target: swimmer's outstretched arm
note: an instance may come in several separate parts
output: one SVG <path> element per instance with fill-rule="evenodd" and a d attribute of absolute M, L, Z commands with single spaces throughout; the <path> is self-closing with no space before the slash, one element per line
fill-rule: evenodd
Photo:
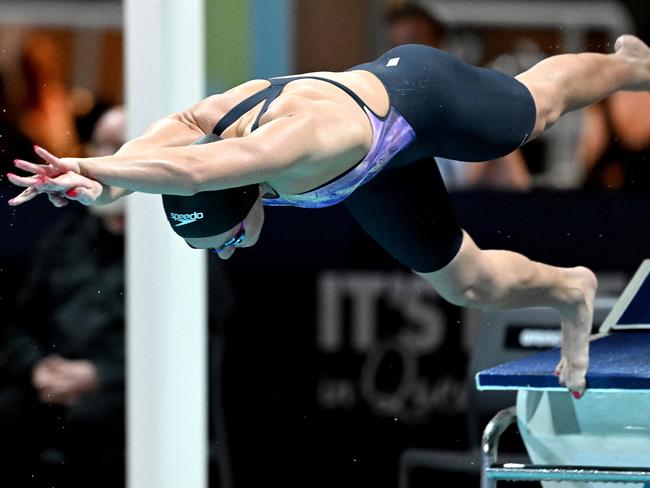
<path fill-rule="evenodd" d="M 188 146 L 205 134 L 197 120 L 197 113 L 211 109 L 220 95 L 215 95 L 203 100 L 183 111 L 172 114 L 153 123 L 145 129 L 143 134 L 125 143 L 114 155 L 120 156 L 136 155 L 148 150 L 158 148 Z M 109 185 L 103 185 L 103 190 L 100 198 L 95 204 L 102 205 L 116 200 L 131 193 L 131 190 Z"/>
<path fill-rule="evenodd" d="M 143 134 L 125 143 L 116 153 L 116 155 L 123 155 L 136 154 L 154 148 L 175 147 L 188 146 L 205 134 L 196 121 L 191 108 L 190 109 L 165 117 L 153 123 L 145 129 Z"/>
<path fill-rule="evenodd" d="M 200 191 L 215 190 L 258 183 L 268 180 L 288 168 L 295 162 L 312 157 L 319 146 L 314 141 L 314 128 L 310 118 L 298 115 L 268 122 L 249 136 L 222 140 L 217 142 L 203 145 L 184 145 L 172 147 L 154 147 L 153 139 L 159 135 L 137 139 L 113 156 L 93 158 L 58 158 L 41 149 L 36 152 L 48 164 L 40 165 L 20 160 L 16 166 L 37 176 L 31 177 L 10 177 L 11 182 L 20 186 L 30 186 L 9 204 L 20 205 L 41 192 L 55 192 L 64 193 L 75 188 L 75 174 L 99 183 L 105 187 L 116 187 L 130 192 L 135 191 L 158 194 L 191 195 Z M 185 139 L 177 138 L 173 143 L 192 142 L 197 138 L 195 131 Z M 58 174 L 45 174 L 52 167 L 64 169 Z"/>
<path fill-rule="evenodd" d="M 7 175 L 12 184 L 28 188 L 14 199 L 9 200 L 9 205 L 16 206 L 30 200 L 41 193 L 46 193 L 53 204 L 58 207 L 65 206 L 69 200 L 75 200 L 85 205 L 104 205 L 132 193 L 130 190 L 97 182 L 79 174 L 79 159 L 69 158 L 58 158 L 41 148 L 35 145 L 35 153 L 49 164 L 39 165 L 20 160 L 14 161 L 17 167 L 34 175 L 30 177 L 22 177 L 11 173 Z M 188 145 L 204 134 L 196 122 L 194 111 L 203 104 L 217 98 L 213 96 L 200 102 L 184 111 L 170 115 L 151 124 L 142 135 L 126 143 L 116 152 L 116 156 L 126 156 L 141 153 L 150 149 Z M 56 184 L 49 180 L 56 177 Z"/>
<path fill-rule="evenodd" d="M 168 116 L 151 124 L 142 135 L 125 143 L 115 154 L 115 156 L 124 156 L 135 155 L 154 148 L 177 147 L 189 145 L 204 134 L 194 119 L 192 108 L 188 110 Z M 102 205 L 112 202 L 133 192 L 118 186 L 110 185 L 103 185 L 101 195 L 92 203 L 96 205 Z"/>
<path fill-rule="evenodd" d="M 191 195 L 201 191 L 216 190 L 264 182 L 313 153 L 313 129 L 309 119 L 297 115 L 271 121 L 246 137 L 233 138 L 202 145 L 188 145 L 197 138 L 195 133 L 184 145 L 173 147 L 157 147 L 117 154 L 110 157 L 78 159 L 79 173 L 87 177 L 107 185 L 114 185 L 127 190 L 160 194 Z"/>

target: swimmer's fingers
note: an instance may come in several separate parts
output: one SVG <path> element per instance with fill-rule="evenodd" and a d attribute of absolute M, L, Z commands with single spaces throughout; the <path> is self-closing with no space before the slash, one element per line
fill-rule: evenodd
<path fill-rule="evenodd" d="M 53 155 L 46 150 L 38 146 L 34 146 L 34 152 L 47 164 L 37 164 L 21 159 L 14 159 L 15 166 L 25 171 L 36 175 L 52 177 L 56 177 L 67 172 L 71 171 L 79 173 L 80 169 L 79 164 L 75 158 L 59 158 Z"/>
<path fill-rule="evenodd" d="M 11 206 L 18 206 L 31 200 L 36 196 L 42 192 L 38 191 L 35 187 L 30 187 L 14 198 L 9 200 L 8 203 Z M 55 206 L 60 208 L 67 205 L 68 201 L 62 194 L 54 192 L 46 192 L 49 200 Z"/>
<path fill-rule="evenodd" d="M 24 187 L 28 188 L 14 198 L 9 200 L 8 203 L 11 206 L 17 206 L 30 200 L 41 192 L 35 187 L 35 184 L 42 180 L 43 176 L 31 176 L 27 177 L 19 176 L 8 172 L 7 176 L 10 182 L 15 185 L 20 187 Z"/>
<path fill-rule="evenodd" d="M 80 169 L 78 162 L 73 158 L 60 158 L 55 156 L 40 146 L 34 146 L 35 153 L 47 163 L 47 172 L 48 176 L 55 177 L 70 171 L 79 173 Z"/>
<path fill-rule="evenodd" d="M 77 201 L 83 205 L 88 206 L 94 205 L 104 189 L 100 184 L 98 189 L 81 188 L 76 188 L 71 191 L 66 192 L 66 196 L 68 199 Z"/>
<path fill-rule="evenodd" d="M 103 187 L 100 183 L 73 172 L 68 172 L 58 177 L 44 179 L 43 182 L 35 185 L 40 191 L 44 191 L 65 194 L 65 198 L 77 201 L 87 206 L 93 205 L 103 192 Z"/>
<path fill-rule="evenodd" d="M 40 191 L 53 192 L 62 192 L 64 193 L 71 189 L 75 188 L 77 186 L 81 186 L 86 183 L 87 178 L 81 176 L 70 172 L 71 173 L 66 173 L 53 178 L 40 178 L 38 182 L 33 185 Z"/>
<path fill-rule="evenodd" d="M 31 200 L 40 193 L 34 186 L 28 188 L 21 193 L 17 196 L 7 202 L 11 206 L 17 206 L 27 202 Z"/>
<path fill-rule="evenodd" d="M 32 163 L 28 161 L 20 159 L 14 159 L 14 165 L 18 168 L 27 172 L 37 175 L 45 176 L 48 175 L 48 166 L 46 165 Z"/>
<path fill-rule="evenodd" d="M 22 176 L 16 175 L 12 173 L 7 173 L 8 180 L 13 184 L 17 186 L 24 187 L 29 187 L 34 185 L 39 182 L 41 177 L 35 176 Z"/>

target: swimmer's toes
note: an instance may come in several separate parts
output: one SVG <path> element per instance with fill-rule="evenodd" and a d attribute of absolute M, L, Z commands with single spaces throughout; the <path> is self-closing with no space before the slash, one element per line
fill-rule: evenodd
<path fill-rule="evenodd" d="M 626 34 L 618 37 L 615 43 L 615 51 L 620 52 L 622 51 L 629 55 L 635 56 L 635 57 L 650 53 L 650 50 L 646 44 L 637 37 L 633 35 Z"/>
<path fill-rule="evenodd" d="M 581 397 L 586 389 L 586 367 L 575 368 L 577 367 L 572 368 L 568 367 L 563 370 L 564 376 L 564 382 L 563 386 L 566 386 L 571 392 L 577 392 Z"/>
<path fill-rule="evenodd" d="M 560 377 L 561 374 L 564 368 L 566 361 L 564 357 L 562 357 L 555 368 L 554 375 Z"/>

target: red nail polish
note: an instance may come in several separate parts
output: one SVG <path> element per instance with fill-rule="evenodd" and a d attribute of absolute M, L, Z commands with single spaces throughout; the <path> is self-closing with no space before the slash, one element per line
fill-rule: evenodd
<path fill-rule="evenodd" d="M 581 394 L 577 391 L 572 391 L 572 394 L 575 399 L 579 399 L 581 398 Z"/>
<path fill-rule="evenodd" d="M 73 198 L 77 196 L 77 190 L 74 188 L 73 188 L 66 191 L 66 195 Z"/>

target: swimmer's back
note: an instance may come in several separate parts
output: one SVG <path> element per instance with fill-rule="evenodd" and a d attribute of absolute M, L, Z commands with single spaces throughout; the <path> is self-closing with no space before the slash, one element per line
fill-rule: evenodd
<path fill-rule="evenodd" d="M 260 121 L 260 126 L 270 122 L 276 118 L 290 116 L 303 111 L 308 113 L 313 117 L 325 121 L 337 115 L 345 115 L 353 112 L 360 116 L 359 120 L 365 123 L 367 119 L 353 99 L 342 90 L 331 84 L 309 78 L 289 83 L 269 108 Z M 197 125 L 206 133 L 210 133 L 217 122 L 240 102 L 269 86 L 270 81 L 257 79 L 239 85 L 223 93 L 211 96 L 190 108 L 191 114 Z M 372 74 L 363 71 L 353 72 L 324 72 L 306 73 L 298 76 L 316 76 L 337 81 L 348 87 L 355 93 L 378 115 L 384 115 L 388 110 L 388 96 L 381 82 Z M 262 106 L 262 102 L 243 116 L 223 133 L 223 137 L 240 137 L 250 134 L 250 129 Z"/>
<path fill-rule="evenodd" d="M 224 139 L 251 136 L 251 144 L 255 138 L 263 145 L 264 126 L 271 126 L 274 121 L 295 117 L 295 125 L 302 123 L 309 125 L 309 130 L 303 130 L 302 144 L 309 146 L 309 156 L 294 162 L 268 182 L 278 193 L 289 194 L 302 193 L 333 179 L 356 165 L 367 153 L 373 141 L 373 129 L 366 113 L 350 95 L 338 87 L 325 81 L 305 78 L 288 83 L 270 105 L 260 120 L 259 128 L 251 134 L 251 130 L 263 105 L 264 100 L 230 124 L 221 134 Z M 218 122 L 237 104 L 268 87 L 271 83 L 266 80 L 252 80 L 222 94 L 211 96 L 192 107 L 182 115 L 188 122 L 197 126 L 205 133 L 210 133 Z M 336 73 L 324 72 L 311 74 L 340 82 L 357 94 L 371 109 L 381 115 L 388 111 L 388 96 L 380 81 L 371 74 L 364 72 Z"/>

